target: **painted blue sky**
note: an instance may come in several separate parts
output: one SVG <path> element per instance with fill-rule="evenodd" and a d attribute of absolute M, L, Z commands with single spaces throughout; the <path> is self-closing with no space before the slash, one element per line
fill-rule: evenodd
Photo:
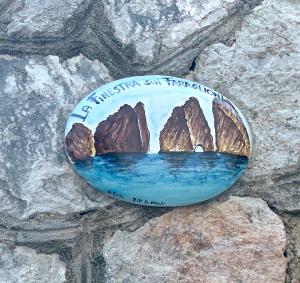
<path fill-rule="evenodd" d="M 215 141 L 214 120 L 212 110 L 212 101 L 214 96 L 189 87 L 183 87 L 169 86 L 162 78 L 166 76 L 144 76 L 140 77 L 132 77 L 112 82 L 101 87 L 96 90 L 96 95 L 123 82 L 136 81 L 142 86 L 136 86 L 123 91 L 108 98 L 99 104 L 95 104 L 90 102 L 85 98 L 78 104 L 72 113 L 81 113 L 81 108 L 85 105 L 89 105 L 93 107 L 83 124 L 94 132 L 98 124 L 112 114 L 118 111 L 122 105 L 127 104 L 133 107 L 139 102 L 144 103 L 146 117 L 150 134 L 150 153 L 157 153 L 159 150 L 159 136 L 160 132 L 170 116 L 174 107 L 182 105 L 192 96 L 197 98 L 203 111 L 211 130 L 212 135 Z M 66 126 L 65 134 L 67 134 L 71 128 L 73 123 L 78 122 L 82 123 L 81 119 L 75 118 L 70 116 Z M 159 79 L 162 83 L 149 86 L 144 85 L 145 80 Z M 243 115 L 238 111 L 246 126 L 251 141 L 252 141 L 250 129 L 248 124 Z M 176 78 L 173 79 L 195 83 L 187 80 Z"/>

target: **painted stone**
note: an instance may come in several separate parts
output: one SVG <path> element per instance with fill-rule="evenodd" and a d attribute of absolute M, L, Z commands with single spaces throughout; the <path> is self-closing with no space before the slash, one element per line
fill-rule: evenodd
<path fill-rule="evenodd" d="M 229 187 L 240 177 L 248 162 L 251 152 L 251 133 L 248 123 L 236 106 L 221 94 L 196 82 L 167 76 L 141 76 L 121 79 L 102 86 L 84 98 L 76 107 L 67 121 L 65 136 L 66 151 L 77 173 L 97 190 L 122 200 L 142 205 L 159 206 L 177 206 L 193 204 L 215 197 Z"/>

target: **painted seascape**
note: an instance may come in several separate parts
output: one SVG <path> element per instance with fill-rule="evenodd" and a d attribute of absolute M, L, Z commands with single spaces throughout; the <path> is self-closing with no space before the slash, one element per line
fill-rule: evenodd
<path fill-rule="evenodd" d="M 104 92 L 102 87 L 89 96 L 86 100 L 96 105 L 85 118 L 78 119 L 75 109 L 72 117 L 68 122 L 65 139 L 66 149 L 77 173 L 85 179 L 95 189 L 125 201 L 144 205 L 163 206 L 174 206 L 187 205 L 207 200 L 220 194 L 234 183 L 241 175 L 247 165 L 251 152 L 251 139 L 249 126 L 238 109 L 226 98 L 208 94 L 195 88 L 188 88 L 183 85 L 171 85 L 161 77 L 138 77 L 131 79 L 137 81 L 137 87 L 130 88 L 121 95 L 112 96 L 109 101 L 102 102 L 100 94 Z M 84 106 L 80 105 L 81 109 L 88 109 Z"/>

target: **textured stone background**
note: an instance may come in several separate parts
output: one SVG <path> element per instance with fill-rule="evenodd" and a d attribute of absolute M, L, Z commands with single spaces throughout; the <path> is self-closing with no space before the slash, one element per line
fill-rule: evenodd
<path fill-rule="evenodd" d="M 0 282 L 217 282 L 300 282 L 300 95 L 300 2 L 296 0 L 219 0 L 215 1 L 193 0 L 85 0 L 0 0 L 0 210 Z M 79 100 L 95 88 L 112 80 L 126 76 L 144 74 L 166 74 L 194 79 L 219 91 L 232 100 L 246 115 L 252 128 L 255 140 L 253 157 L 243 177 L 234 187 L 213 201 L 185 208 L 166 209 L 141 207 L 123 203 L 96 193 L 73 172 L 64 152 L 63 133 L 67 116 Z"/>

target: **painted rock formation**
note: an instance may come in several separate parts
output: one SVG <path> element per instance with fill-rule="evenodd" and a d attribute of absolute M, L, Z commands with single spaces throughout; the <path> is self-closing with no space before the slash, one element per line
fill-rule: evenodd
<path fill-rule="evenodd" d="M 144 107 L 143 103 L 139 102 L 138 102 L 134 108 L 134 110 L 137 116 L 139 129 L 140 133 L 140 137 L 142 149 L 142 152 L 147 152 L 149 149 L 149 143 L 150 135 L 147 124 Z"/>
<path fill-rule="evenodd" d="M 174 108 L 170 118 L 168 120 L 160 134 L 160 152 L 177 151 L 193 151 L 196 147 L 200 145 L 204 151 L 214 151 L 213 139 L 210 132 L 210 129 L 197 99 L 192 97 L 182 106 Z"/>
<path fill-rule="evenodd" d="M 249 157 L 250 155 L 250 143 L 247 131 L 242 120 L 232 104 L 228 100 L 224 101 L 216 98 L 213 101 L 213 110 L 216 138 L 217 151 L 224 152 L 241 155 Z"/>
<path fill-rule="evenodd" d="M 183 106 L 179 107 L 175 107 L 171 115 L 160 134 L 160 148 L 161 152 L 174 151 L 192 151 L 193 147 L 190 136 L 189 129 L 188 129 L 185 117 L 184 107 Z"/>
<path fill-rule="evenodd" d="M 199 103 L 197 99 L 192 97 L 184 104 L 185 116 L 187 121 L 187 125 L 189 129 L 192 144 L 194 149 L 197 145 L 201 145 L 204 151 L 214 151 L 213 139 L 207 122 Z"/>
<path fill-rule="evenodd" d="M 65 139 L 65 143 L 67 152 L 72 161 L 77 161 L 86 159 L 94 155 L 94 141 L 92 131 L 82 124 L 80 123 L 74 123 L 71 129 L 67 135 Z"/>
<path fill-rule="evenodd" d="M 96 155 L 113 152 L 147 152 L 149 148 L 149 142 L 150 134 L 147 125 L 143 103 L 139 102 L 134 108 L 126 104 L 121 107 L 117 112 L 110 116 L 104 121 L 100 122 L 96 129 L 94 136 L 96 153 Z"/>

